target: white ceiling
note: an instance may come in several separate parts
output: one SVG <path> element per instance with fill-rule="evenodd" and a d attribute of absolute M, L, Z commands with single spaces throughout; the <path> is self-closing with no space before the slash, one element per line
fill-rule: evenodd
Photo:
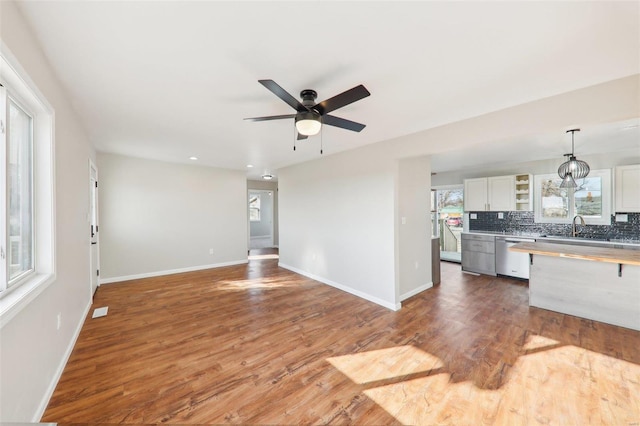
<path fill-rule="evenodd" d="M 319 156 L 319 136 L 300 143 L 293 152 L 293 120 L 250 122 L 242 118 L 293 113 L 292 109 L 256 81 L 271 78 L 297 98 L 301 89 L 316 89 L 319 101 L 363 83 L 372 95 L 331 114 L 368 125 L 360 134 L 325 125 L 322 135 L 325 154 L 358 147 L 640 72 L 640 2 L 587 2 L 265 2 L 137 2 L 31 1 L 19 3 L 98 151 L 176 162 L 189 162 L 188 157 L 197 155 L 199 164 L 244 170 L 252 177 Z M 503 156 L 522 156 L 521 145 L 509 144 L 520 151 L 514 154 L 506 145 L 499 149 Z M 465 163 L 483 161 L 481 156 L 466 155 Z"/>

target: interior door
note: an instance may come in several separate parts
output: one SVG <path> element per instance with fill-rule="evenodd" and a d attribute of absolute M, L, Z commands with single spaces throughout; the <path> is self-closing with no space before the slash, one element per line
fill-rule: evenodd
<path fill-rule="evenodd" d="M 99 284 L 99 236 L 98 193 L 98 175 L 96 167 L 91 161 L 90 163 L 90 204 L 89 208 L 90 222 L 90 287 L 91 295 L 92 297 L 95 293 Z"/>

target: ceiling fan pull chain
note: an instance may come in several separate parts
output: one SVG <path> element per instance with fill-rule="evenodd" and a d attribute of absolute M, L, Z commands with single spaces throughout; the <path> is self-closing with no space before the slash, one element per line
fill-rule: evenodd
<path fill-rule="evenodd" d="M 297 131 L 295 124 L 295 120 L 294 122 L 293 127 L 293 150 L 296 151 L 296 147 Z"/>
<path fill-rule="evenodd" d="M 321 141 L 321 146 L 320 153 L 322 156 L 323 152 L 323 130 L 321 127 L 320 133 Z"/>

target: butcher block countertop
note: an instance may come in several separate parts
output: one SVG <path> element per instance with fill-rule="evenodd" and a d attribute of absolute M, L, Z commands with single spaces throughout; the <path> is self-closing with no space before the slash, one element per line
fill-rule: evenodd
<path fill-rule="evenodd" d="M 640 265 L 640 250 L 635 250 L 615 248 L 587 246 L 566 244 L 560 244 L 541 242 L 522 242 L 510 247 L 510 250 L 520 252 L 556 257 L 562 257 L 603 262 L 631 265 Z"/>

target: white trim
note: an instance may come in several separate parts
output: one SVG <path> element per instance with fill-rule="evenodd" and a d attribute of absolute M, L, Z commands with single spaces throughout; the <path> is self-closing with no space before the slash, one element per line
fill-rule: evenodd
<path fill-rule="evenodd" d="M 78 325 L 61 361 L 37 410 L 32 420 L 33 424 L 40 422 L 43 415 L 57 386 L 58 383 L 71 355 L 81 331 L 86 319 L 88 313 L 92 305 L 92 301 L 89 301 L 84 311 L 81 322 L 79 321 Z"/>
<path fill-rule="evenodd" d="M 132 280 L 146 278 L 168 275 L 187 272 L 190 272 L 208 269 L 244 264 L 248 263 L 248 259 L 242 259 L 244 260 L 233 261 L 214 264 L 204 265 L 192 267 L 180 268 L 169 270 L 159 271 L 139 274 L 124 276 L 101 279 L 99 281 L 99 285 L 119 282 Z"/>
<path fill-rule="evenodd" d="M 296 273 L 307 277 L 333 287 L 351 294 L 384 307 L 391 310 L 396 311 L 400 310 L 401 306 L 401 303 L 394 304 L 363 292 L 316 275 L 279 262 L 278 266 Z"/>
<path fill-rule="evenodd" d="M 433 282 L 428 282 L 430 283 L 425 284 L 414 289 L 400 296 L 400 300 L 401 302 L 425 290 L 429 289 L 433 287 Z"/>

